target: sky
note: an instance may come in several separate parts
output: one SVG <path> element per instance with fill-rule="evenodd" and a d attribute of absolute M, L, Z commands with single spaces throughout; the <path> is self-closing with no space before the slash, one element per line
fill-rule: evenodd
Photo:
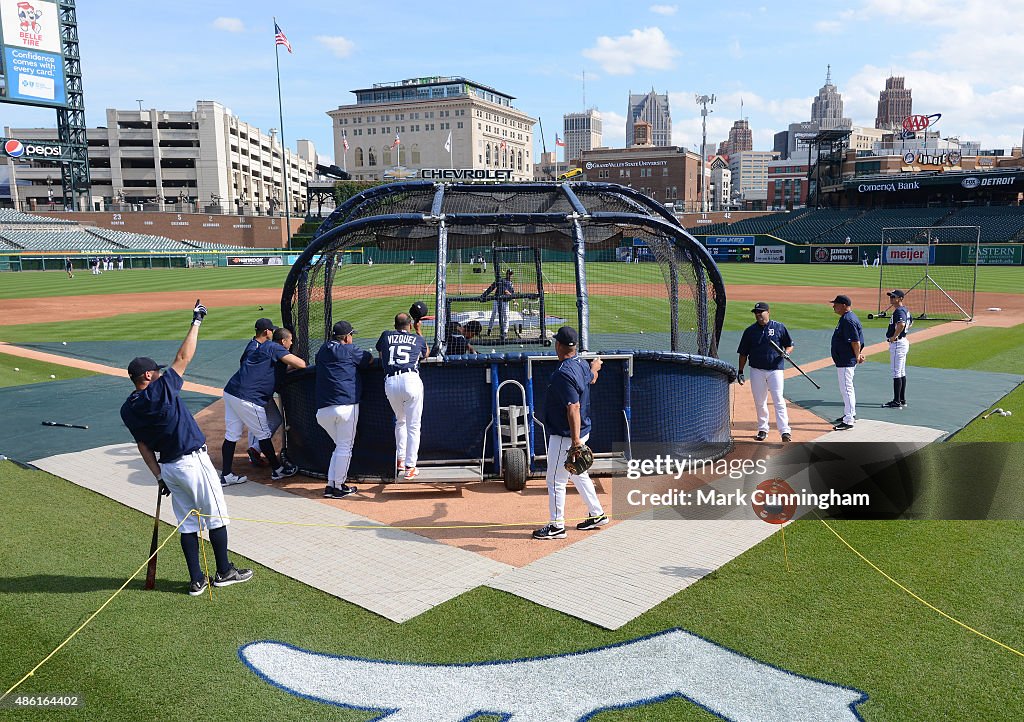
<path fill-rule="evenodd" d="M 77 3 L 87 126 L 103 125 L 106 108 L 192 109 L 197 100 L 217 100 L 263 131 L 279 127 L 273 15 L 292 44 L 293 54 L 279 48 L 286 140 L 292 149 L 297 138 L 312 140 L 323 160 L 334 162 L 334 147 L 328 110 L 355 101 L 352 89 L 430 75 L 465 77 L 514 96 L 516 108 L 543 121 L 547 148 L 551 151 L 564 114 L 595 106 L 603 114 L 604 146 L 624 147 L 628 94 L 654 90 L 670 95 L 674 144 L 696 150 L 701 140 L 701 120 L 695 94 L 716 95 L 707 127 L 708 143 L 724 140 L 734 120 L 748 118 L 757 150 L 771 150 L 775 133 L 810 117 L 811 102 L 825 81 L 827 65 L 844 102 L 844 114 L 858 125 L 873 126 L 879 93 L 888 75 L 903 75 L 913 92 L 914 113 L 941 114 L 940 133 L 978 141 L 983 149 L 1019 147 L 1024 125 L 1024 2 L 980 0 L 867 0 L 807 2 L 623 2 L 550 0 L 356 3 L 250 0 L 244 3 L 179 1 L 142 11 L 140 5 L 93 1 Z M 0 104 L 0 127 L 55 127 L 55 111 Z M 534 127 L 536 155 L 542 150 L 539 127 Z"/>

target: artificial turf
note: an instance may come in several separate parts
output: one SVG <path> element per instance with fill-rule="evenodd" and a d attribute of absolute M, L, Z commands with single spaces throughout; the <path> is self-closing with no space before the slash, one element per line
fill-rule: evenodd
<path fill-rule="evenodd" d="M 393 660 L 441 663 L 517 658 L 585 650 L 679 626 L 754 658 L 803 675 L 858 688 L 870 696 L 858 709 L 867 720 L 948 719 L 1015 720 L 1024 715 L 1024 703 L 1016 692 L 1024 685 L 1022 658 L 961 628 L 900 591 L 845 548 L 819 521 L 792 523 L 786 533 L 790 570 L 786 566 L 778 534 L 613 633 L 496 590 L 477 588 L 400 626 L 258 565 L 252 583 L 216 591 L 213 600 L 186 596 L 184 561 L 174 538 L 160 553 L 156 591 L 146 592 L 137 578 L 95 620 L 18 689 L 19 694 L 72 692 L 84 695 L 89 719 L 194 719 L 199 713 L 214 718 L 367 720 L 372 714 L 325 706 L 289 695 L 259 680 L 236 657 L 240 645 L 270 638 L 323 652 Z M 5 691 L 51 651 L 142 564 L 148 551 L 151 518 L 53 476 L 0 464 L 0 528 L 4 529 L 5 574 L 0 579 L 0 692 Z M 869 558 L 928 601 L 1015 649 L 1024 649 L 1024 629 L 1017 618 L 1024 575 L 1020 522 L 833 522 L 833 527 Z M 681 699 L 601 714 L 594 720 L 706 720 L 710 714 Z M 67 712 L 34 712 L 33 718 L 66 718 Z M 172 531 L 162 524 L 161 539 Z"/>

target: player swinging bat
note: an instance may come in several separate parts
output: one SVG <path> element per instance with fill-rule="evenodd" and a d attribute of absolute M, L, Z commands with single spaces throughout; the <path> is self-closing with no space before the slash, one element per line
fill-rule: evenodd
<path fill-rule="evenodd" d="M 809 376 L 792 360 L 791 356 L 774 341 L 769 339 L 770 345 L 786 360 L 803 376 L 814 385 L 816 389 L 820 390 L 822 388 Z"/>

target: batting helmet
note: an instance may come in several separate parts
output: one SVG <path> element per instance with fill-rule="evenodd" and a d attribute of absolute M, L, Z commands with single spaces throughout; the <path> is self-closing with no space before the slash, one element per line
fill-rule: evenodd
<path fill-rule="evenodd" d="M 422 301 L 417 301 L 412 304 L 409 310 L 409 314 L 414 321 L 419 321 L 429 313 L 426 303 Z"/>

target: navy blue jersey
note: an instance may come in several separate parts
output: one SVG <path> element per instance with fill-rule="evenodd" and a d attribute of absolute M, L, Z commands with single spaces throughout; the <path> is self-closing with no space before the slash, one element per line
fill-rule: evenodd
<path fill-rule="evenodd" d="M 258 342 L 254 337 L 246 347 L 240 360 L 240 368 L 231 378 L 225 387 L 224 392 L 241 399 L 265 406 L 273 395 L 275 387 L 275 363 L 290 352 L 274 341 Z"/>
<path fill-rule="evenodd" d="M 372 354 L 351 344 L 345 344 L 332 340 L 322 346 L 316 355 L 315 362 L 316 373 L 315 396 L 318 409 L 332 406 L 358 404 L 361 398 L 362 382 L 359 370 L 369 368 L 373 362 Z"/>
<path fill-rule="evenodd" d="M 567 407 L 571 404 L 580 403 L 580 438 L 589 434 L 591 428 L 590 409 L 590 391 L 593 374 L 589 364 L 577 356 L 572 356 L 562 361 L 550 379 L 546 394 L 543 420 L 548 434 L 566 437 L 571 437 L 567 413 Z"/>
<path fill-rule="evenodd" d="M 447 352 L 452 355 L 464 354 L 468 353 L 468 340 L 461 334 L 453 334 L 448 341 Z"/>
<path fill-rule="evenodd" d="M 784 359 L 776 349 L 771 345 L 770 341 L 774 341 L 780 348 L 785 349 L 793 345 L 791 338 L 785 326 L 780 322 L 769 320 L 763 327 L 756 322 L 744 330 L 737 352 L 741 355 L 747 356 L 749 365 L 753 368 L 770 371 L 784 369 Z"/>
<path fill-rule="evenodd" d="M 206 439 L 179 394 L 183 384 L 182 377 L 170 366 L 160 377 L 152 382 L 143 390 L 135 390 L 122 405 L 120 412 L 123 422 L 137 442 L 141 442 L 157 454 L 159 463 L 170 462 L 203 446 Z"/>
<path fill-rule="evenodd" d="M 836 367 L 852 367 L 857 365 L 857 358 L 853 352 L 851 342 L 858 341 L 863 349 L 865 344 L 862 325 L 858 317 L 851 311 L 847 311 L 839 320 L 831 340 L 831 355 Z"/>
<path fill-rule="evenodd" d="M 382 364 L 386 374 L 390 374 L 407 369 L 417 371 L 419 360 L 427 356 L 427 345 L 423 337 L 411 331 L 388 330 L 382 333 L 376 345 L 376 349 L 380 354 Z"/>
<path fill-rule="evenodd" d="M 483 295 L 486 296 L 490 295 L 492 291 L 496 291 L 496 296 L 499 298 L 510 296 L 515 292 L 514 286 L 512 281 L 508 279 L 502 278 L 489 286 L 485 291 Z"/>
<path fill-rule="evenodd" d="M 904 329 L 898 338 L 903 338 L 906 336 L 911 324 L 909 311 L 905 307 L 900 306 L 893 311 L 889 325 L 886 332 L 886 338 L 892 338 L 895 333 L 895 328 L 900 322 L 904 323 Z"/>

